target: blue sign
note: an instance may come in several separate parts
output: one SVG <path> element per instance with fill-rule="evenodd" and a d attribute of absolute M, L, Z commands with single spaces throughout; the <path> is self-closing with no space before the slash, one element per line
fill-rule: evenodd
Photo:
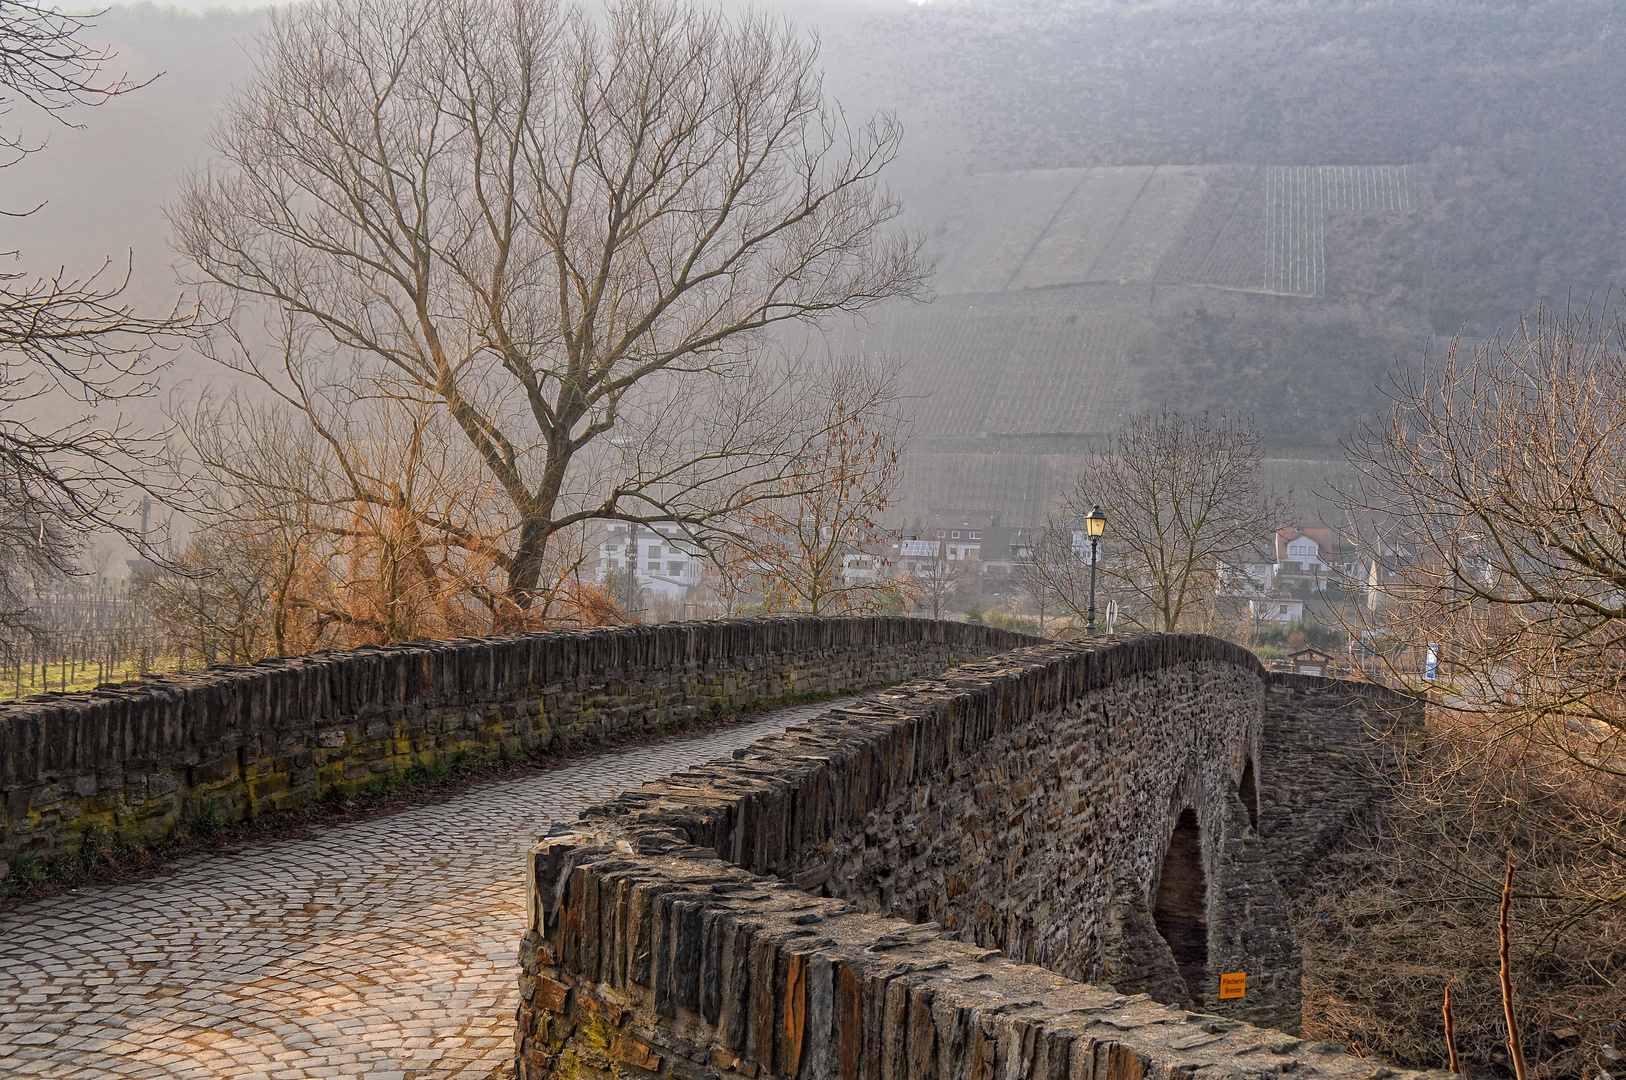
<path fill-rule="evenodd" d="M 1439 647 L 1437 643 L 1428 643 L 1427 647 L 1424 676 L 1425 680 L 1433 681 L 1436 677 Z"/>

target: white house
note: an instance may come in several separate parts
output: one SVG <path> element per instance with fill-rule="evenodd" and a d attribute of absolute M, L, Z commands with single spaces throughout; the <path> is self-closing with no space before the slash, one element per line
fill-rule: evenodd
<path fill-rule="evenodd" d="M 605 522 L 599 539 L 595 583 L 602 585 L 609 573 L 627 568 L 630 542 L 634 573 L 640 592 L 645 590 L 662 599 L 681 601 L 686 598 L 691 588 L 699 584 L 701 576 L 701 553 L 698 547 L 683 537 L 681 527 L 675 524 L 633 525 L 623 522 Z M 613 597 L 619 602 L 624 602 L 625 597 Z"/>
<path fill-rule="evenodd" d="M 1329 569 L 1328 557 L 1332 543 L 1331 530 L 1320 528 L 1307 529 L 1294 527 L 1280 530 L 1277 541 L 1278 572 L 1315 573 Z"/>
<path fill-rule="evenodd" d="M 1276 582 L 1278 567 L 1275 553 L 1268 542 L 1240 554 L 1242 559 L 1234 563 L 1220 563 L 1219 571 L 1218 595 L 1239 598 L 1268 596 Z"/>
<path fill-rule="evenodd" d="M 1304 621 L 1304 601 L 1294 599 L 1255 599 L 1249 601 L 1249 617 L 1256 622 L 1295 623 Z"/>
<path fill-rule="evenodd" d="M 860 551 L 853 551 L 843 554 L 842 575 L 843 584 L 848 586 L 861 583 L 873 583 L 886 579 L 890 561 L 882 555 Z"/>

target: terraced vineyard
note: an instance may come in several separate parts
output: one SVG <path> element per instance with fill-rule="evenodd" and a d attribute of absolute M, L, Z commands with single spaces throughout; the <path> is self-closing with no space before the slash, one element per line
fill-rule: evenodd
<path fill-rule="evenodd" d="M 1325 295 L 1325 226 L 1328 213 L 1349 212 L 1410 213 L 1412 207 L 1410 165 L 1392 166 L 1348 166 L 1272 167 L 1264 170 L 1264 289 L 1271 292 L 1314 297 Z"/>
<path fill-rule="evenodd" d="M 981 509 L 1000 514 L 1002 523 L 1020 525 L 1042 522 L 1053 508 L 1057 495 L 1071 484 L 1078 471 L 1078 459 L 1060 456 L 1019 454 L 925 453 L 911 451 L 906 459 L 899 489 L 901 496 L 892 516 L 905 528 L 922 519 L 930 507 L 961 506 Z"/>
<path fill-rule="evenodd" d="M 1328 401 L 1362 409 L 1372 395 L 1343 385 L 1370 367 L 1347 343 L 1329 352 L 1324 336 L 1305 335 L 1290 374 L 1266 340 L 1244 349 L 1261 333 L 1260 316 L 1286 296 L 1313 299 L 1326 294 L 1326 219 L 1331 213 L 1408 214 L 1413 202 L 1410 166 L 1145 166 L 983 173 L 950 179 L 912 207 L 908 224 L 928 235 L 925 254 L 936 263 L 934 304 L 890 304 L 831 332 L 830 347 L 904 360 L 903 387 L 916 438 L 939 448 L 910 452 L 896 509 L 914 518 L 929 506 L 960 505 L 999 511 L 1012 524 L 1040 521 L 1077 469 L 1077 441 L 1111 432 L 1131 413 L 1160 402 L 1254 414 L 1279 446 L 1282 432 L 1322 451 Z M 1197 345 L 1170 328 L 1182 326 L 1213 341 Z M 1322 370 L 1317 357 L 1337 354 L 1340 366 Z M 1316 485 L 1289 484 L 1301 493 Z"/>
<path fill-rule="evenodd" d="M 1232 289 L 1311 297 L 1325 296 L 1326 216 L 1337 212 L 1410 214 L 1413 202 L 1410 165 L 1380 166 L 1131 166 L 983 174 L 951 179 L 913 210 L 909 223 L 929 234 L 925 253 L 936 265 L 935 287 L 941 295 L 983 294 L 1093 283 L 1203 284 Z"/>
<path fill-rule="evenodd" d="M 852 323 L 831 333 L 831 345 L 840 350 L 895 356 L 904 361 L 904 389 L 917 434 L 933 436 L 1025 435 L 1102 432 L 1116 427 L 1140 391 L 1139 377 L 1128 362 L 1129 343 L 1144 324 L 1146 287 L 1090 287 L 940 298 L 930 305 L 890 305 L 875 313 L 867 323 Z"/>
<path fill-rule="evenodd" d="M 1202 202 L 1187 222 L 1183 234 L 1158 269 L 1156 280 L 1165 283 L 1198 283 L 1249 291 L 1263 291 L 1265 274 L 1260 252 L 1264 251 L 1264 222 L 1263 169 L 1256 167 L 1217 167 L 1205 170 L 1207 188 Z"/>
<path fill-rule="evenodd" d="M 908 529 L 932 507 L 965 506 L 1000 513 L 1003 525 L 1028 525 L 1044 521 L 1055 508 L 1058 495 L 1070 489 L 1087 464 L 1081 455 L 909 452 L 899 487 L 900 499 L 890 508 L 889 519 Z M 1339 491 L 1352 491 L 1358 479 L 1345 461 L 1274 458 L 1264 461 L 1263 481 L 1282 503 L 1285 520 L 1301 523 L 1336 520 L 1335 500 Z"/>
<path fill-rule="evenodd" d="M 1092 283 L 1153 283 L 1170 251 L 1180 244 L 1188 221 L 1204 202 L 1209 169 L 1189 166 L 1130 166 L 1086 169 L 1062 169 L 974 175 L 947 180 L 910 215 L 909 224 L 929 235 L 925 255 L 936 263 L 935 289 L 942 295 L 988 293 Z"/>

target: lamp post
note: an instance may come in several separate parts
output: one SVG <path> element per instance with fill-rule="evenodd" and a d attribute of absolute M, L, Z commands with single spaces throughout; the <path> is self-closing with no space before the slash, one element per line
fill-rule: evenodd
<path fill-rule="evenodd" d="M 1099 505 L 1095 505 L 1089 515 L 1084 519 L 1090 541 L 1090 559 L 1091 565 L 1089 603 L 1087 622 L 1087 636 L 1095 637 L 1097 558 L 1099 541 L 1104 533 L 1107 520 Z"/>

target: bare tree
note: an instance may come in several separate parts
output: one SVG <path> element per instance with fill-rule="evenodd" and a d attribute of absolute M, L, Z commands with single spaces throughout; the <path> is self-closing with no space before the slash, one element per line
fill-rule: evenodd
<path fill-rule="evenodd" d="M 499 626 L 526 625 L 542 593 L 550 546 L 571 528 L 593 519 L 679 523 L 700 542 L 723 536 L 759 500 L 810 490 L 817 480 L 799 456 L 825 435 L 795 400 L 801 367 L 764 361 L 770 328 L 917 292 L 922 284 L 915 243 L 885 228 L 899 210 L 876 180 L 898 148 L 899 128 L 885 115 L 855 126 L 823 102 L 814 46 L 787 25 L 754 14 L 735 19 L 667 0 L 615 0 L 601 17 L 549 0 L 319 0 L 273 14 L 255 78 L 229 105 L 211 140 L 223 168 L 193 177 L 169 218 L 223 327 L 208 343 L 212 357 L 260 382 L 329 448 L 357 501 L 388 506 L 392 493 L 352 462 L 353 426 L 385 398 L 429 402 L 488 481 L 492 502 L 473 540 L 462 521 L 414 511 L 417 526 L 439 546 L 475 548 L 500 535 L 489 556 L 503 575 Z"/>
<path fill-rule="evenodd" d="M 1357 630 L 1395 647 L 1379 649 L 1394 678 L 1416 681 L 1424 642 L 1439 644 L 1439 681 L 1452 687 L 1443 708 L 1534 735 L 1589 766 L 1626 776 L 1621 757 L 1626 729 L 1626 324 L 1613 313 L 1588 311 L 1560 316 L 1541 309 L 1512 334 L 1469 346 L 1455 340 L 1444 358 L 1398 372 L 1387 419 L 1363 428 L 1348 450 L 1361 482 L 1342 497 L 1350 516 L 1363 524 L 1363 547 L 1376 567 Z"/>
<path fill-rule="evenodd" d="M 916 556 L 910 560 L 909 568 L 900 583 L 906 597 L 918 611 L 929 612 L 931 619 L 941 619 L 950 600 L 966 590 L 969 585 L 965 568 L 961 563 L 948 557 L 945 543 L 941 540 L 923 541 L 930 553 Z"/>
<path fill-rule="evenodd" d="M 127 74 L 111 75 L 105 72 L 117 54 L 88 44 L 81 35 L 92 26 L 87 17 L 67 15 L 20 0 L 0 0 L 0 108 L 21 100 L 66 126 L 71 126 L 63 114 L 74 107 L 99 105 L 152 81 L 134 82 Z M 0 133 L 0 146 L 13 155 L 8 165 L 45 147 L 44 141 L 29 143 L 19 132 Z"/>
<path fill-rule="evenodd" d="M 755 571 L 750 542 L 726 540 L 708 547 L 702 570 L 701 595 L 719 617 L 735 617 L 761 601 L 761 580 Z"/>
<path fill-rule="evenodd" d="M 429 401 L 391 398 L 367 402 L 346 427 L 348 441 L 337 448 L 317 435 L 298 413 L 277 402 L 254 401 L 234 393 L 218 401 L 205 395 L 177 420 L 185 451 L 182 468 L 200 466 L 208 481 L 193 483 L 191 509 L 213 540 L 192 545 L 176 559 L 179 576 L 229 580 L 235 569 L 198 560 L 212 555 L 229 561 L 236 550 L 257 552 L 266 560 L 261 639 L 268 654 L 281 655 L 335 645 L 347 646 L 491 632 L 502 612 L 499 516 L 491 512 L 493 481 L 462 451 L 463 439 Z M 587 557 L 585 528 L 562 530 L 551 545 L 531 614 L 533 625 L 596 624 L 606 619 L 605 598 L 579 576 Z M 177 580 L 168 586 L 183 591 L 203 587 Z M 424 527 L 424 521 L 444 523 L 438 530 Z"/>
<path fill-rule="evenodd" d="M 1362 427 L 1347 449 L 1360 481 L 1340 495 L 1372 568 L 1361 579 L 1366 602 L 1347 607 L 1348 629 L 1373 645 L 1374 661 L 1392 683 L 1430 690 L 1429 740 L 1410 755 L 1397 816 L 1396 842 L 1439 894 L 1491 905 L 1501 884 L 1503 850 L 1512 843 L 1526 852 L 1519 899 L 1530 898 L 1528 920 L 1543 931 L 1541 948 L 1557 951 L 1562 937 L 1580 982 L 1598 978 L 1619 986 L 1619 950 L 1590 946 L 1616 932 L 1626 905 L 1626 850 L 1619 841 L 1626 812 L 1626 519 L 1626 325 L 1613 311 L 1587 309 L 1560 315 L 1540 308 L 1508 335 L 1468 345 L 1458 338 L 1443 356 L 1397 369 L 1387 417 Z M 1439 658 L 1432 687 L 1422 677 L 1428 643 Z"/>
<path fill-rule="evenodd" d="M 769 611 L 797 611 L 815 615 L 865 613 L 898 608 L 903 600 L 898 583 L 881 573 L 873 550 L 881 541 L 879 518 L 890 503 L 905 440 L 903 419 L 896 411 L 896 368 L 849 357 L 828 371 L 816 389 L 824 414 L 814 425 L 825 433 L 805 453 L 795 475 L 781 481 L 786 496 L 757 502 L 749 515 L 753 538 L 747 561 Z M 850 556 L 865 560 L 862 566 L 848 566 Z"/>
<path fill-rule="evenodd" d="M 1277 511 L 1262 486 L 1262 440 L 1249 421 L 1176 414 L 1166 409 L 1159 414 L 1134 417 L 1087 458 L 1077 482 L 1035 540 L 1032 564 L 1023 570 L 1032 586 L 1050 596 L 1057 607 L 1084 621 L 1088 609 L 1089 547 L 1078 520 L 1098 504 L 1109 517 L 1108 531 L 1100 546 L 1098 604 L 1109 595 L 1118 602 L 1125 618 L 1152 630 L 1171 631 L 1211 626 L 1215 613 L 1215 600 L 1228 565 L 1275 530 Z"/>
<path fill-rule="evenodd" d="M 26 619 L 15 586 L 18 574 L 72 573 L 84 538 L 99 528 L 120 528 L 118 494 L 133 482 L 134 459 L 147 445 L 124 420 L 104 416 L 112 403 L 149 392 L 157 366 L 151 356 L 167 335 L 185 330 L 191 322 L 176 309 L 160 319 L 139 317 L 120 298 L 129 280 L 129 263 L 121 270 L 110 259 L 92 274 L 76 276 L 61 270 L 52 275 L 0 274 L 0 578 L 0 644 L 9 644 Z M 0 0 L 0 113 L 17 106 L 67 126 L 69 109 L 98 105 L 145 84 L 106 71 L 114 55 L 83 40 L 89 22 L 16 0 Z M 0 130 L 0 169 L 11 166 L 46 146 L 13 130 Z M 75 401 L 80 416 L 68 422 L 42 422 L 41 416 L 61 413 L 64 401 Z M 38 211 L 38 207 L 0 210 L 0 216 L 21 217 Z"/>
<path fill-rule="evenodd" d="M 142 568 L 132 575 L 132 596 L 183 652 L 207 662 L 249 663 L 269 654 L 267 610 L 272 606 L 268 591 L 277 578 L 278 552 L 252 544 L 252 537 L 220 528 L 202 531 L 161 565 Z"/>
<path fill-rule="evenodd" d="M 1029 559 L 1019 565 L 1018 576 L 1022 589 L 1038 604 L 1042 627 L 1044 610 L 1048 608 L 1080 624 L 1087 622 L 1089 579 L 1088 545 L 1082 551 L 1075 539 L 1074 514 L 1068 509 L 1074 498 L 1069 496 L 1044 524 L 1032 531 Z"/>

